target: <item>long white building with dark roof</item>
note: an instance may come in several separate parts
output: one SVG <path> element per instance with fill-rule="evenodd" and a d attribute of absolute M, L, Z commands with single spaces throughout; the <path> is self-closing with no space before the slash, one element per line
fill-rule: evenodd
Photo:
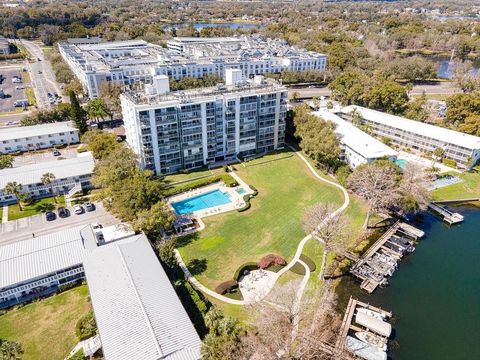
<path fill-rule="evenodd" d="M 414 150 L 424 152 L 432 152 L 437 148 L 442 148 L 445 152 L 445 157 L 454 161 L 461 167 L 468 167 L 476 163 L 480 158 L 480 137 L 474 136 L 449 129 L 420 122 L 370 109 L 354 105 L 341 108 L 341 113 L 344 118 L 350 119 L 355 112 L 359 115 L 361 122 L 369 127 L 376 136 L 389 139 L 393 144 Z"/>

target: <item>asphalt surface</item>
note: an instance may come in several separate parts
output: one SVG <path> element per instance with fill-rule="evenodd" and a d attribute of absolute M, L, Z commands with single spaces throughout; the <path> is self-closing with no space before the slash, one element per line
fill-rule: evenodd
<path fill-rule="evenodd" d="M 21 42 L 32 55 L 34 62 L 26 64 L 30 73 L 35 94 L 37 101 L 38 108 L 49 108 L 52 106 L 48 99 L 48 93 L 56 93 L 60 95 L 61 93 L 60 85 L 56 82 L 54 74 L 49 61 L 46 61 L 43 51 L 38 45 L 33 42 L 25 40 L 21 40 Z"/>
<path fill-rule="evenodd" d="M 16 110 L 14 102 L 18 100 L 23 100 L 27 99 L 27 97 L 24 88 L 27 85 L 24 83 L 11 83 L 14 76 L 22 77 L 22 67 L 12 67 L 0 67 L 0 73 L 3 77 L 0 83 L 0 87 L 4 92 L 7 98 L 0 98 L 0 112 L 10 112 Z"/>
<path fill-rule="evenodd" d="M 66 218 L 57 218 L 52 221 L 47 221 L 44 214 L 40 214 L 16 220 L 6 222 L 1 224 L 0 229 L 0 246 L 29 239 L 34 235 L 36 237 L 60 231 L 60 230 L 84 224 L 101 223 L 104 227 L 120 223 L 115 217 L 106 211 L 100 203 L 95 203 L 96 210 L 78 215 L 75 215 L 72 208 L 69 208 L 70 212 L 70 216 Z"/>
<path fill-rule="evenodd" d="M 58 156 L 53 156 L 53 149 L 32 153 L 28 153 L 18 156 L 14 156 L 13 168 L 18 167 L 26 165 L 37 164 L 45 162 L 53 161 L 62 158 L 69 159 L 78 157 L 78 153 L 76 148 L 68 148 L 58 150 L 61 154 Z"/>

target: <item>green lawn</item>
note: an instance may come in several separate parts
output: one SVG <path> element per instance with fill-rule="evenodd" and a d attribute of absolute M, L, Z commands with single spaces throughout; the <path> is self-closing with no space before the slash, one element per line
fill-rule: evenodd
<path fill-rule="evenodd" d="M 453 172 L 448 174 L 460 177 L 464 181 L 457 184 L 450 185 L 433 191 L 432 196 L 434 200 L 447 200 L 475 198 L 480 198 L 480 173 L 472 172 L 467 172 L 462 174 L 454 173 Z"/>
<path fill-rule="evenodd" d="M 199 280 L 206 285 L 213 288 L 220 282 L 231 279 L 236 269 L 242 264 L 249 261 L 258 261 L 264 254 L 277 253 L 289 260 L 293 255 L 299 242 L 305 235 L 301 222 L 306 208 L 314 203 L 329 202 L 339 205 L 344 201 L 341 191 L 314 178 L 304 163 L 296 156 L 284 159 L 262 165 L 247 167 L 236 165 L 238 175 L 259 190 L 258 196 L 252 200 L 252 206 L 248 211 L 241 213 L 235 211 L 211 217 L 205 219 L 206 228 L 188 243 L 179 248 L 186 263 L 196 259 L 207 268 L 200 274 L 196 274 Z M 269 156 L 263 158 L 268 161 Z"/>
<path fill-rule="evenodd" d="M 40 199 L 35 201 L 30 205 L 23 205 L 23 209 L 21 212 L 18 204 L 8 205 L 8 220 L 15 220 L 21 218 L 27 217 L 53 210 L 57 207 L 65 206 L 65 200 L 63 195 L 62 195 L 56 198 L 58 203 L 56 205 L 52 197 Z"/>
<path fill-rule="evenodd" d="M 201 177 L 211 176 L 220 174 L 224 173 L 223 167 L 221 168 L 210 170 L 206 168 L 196 169 L 192 170 L 187 173 L 180 173 L 169 175 L 164 178 L 164 182 L 170 184 L 181 182 L 188 180 L 192 180 Z"/>
<path fill-rule="evenodd" d="M 78 320 L 92 308 L 88 300 L 88 289 L 85 284 L 62 293 L 8 312 L 0 317 L 0 338 L 20 342 L 25 352 L 21 359 L 28 360 L 61 360 L 67 355 L 78 341 L 75 334 L 75 327 Z"/>

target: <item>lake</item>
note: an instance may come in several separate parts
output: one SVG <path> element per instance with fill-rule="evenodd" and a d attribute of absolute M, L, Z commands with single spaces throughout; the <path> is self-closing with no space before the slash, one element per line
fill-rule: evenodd
<path fill-rule="evenodd" d="M 456 63 L 454 62 L 450 62 L 450 58 L 440 57 L 436 57 L 434 58 L 429 58 L 433 61 L 438 64 L 437 76 L 441 78 L 452 79 L 455 73 Z M 480 68 L 480 59 L 473 60 L 473 65 L 472 74 L 477 75 Z"/>
<path fill-rule="evenodd" d="M 427 233 L 425 238 L 421 240 L 414 252 L 401 261 L 393 277 L 389 279 L 390 285 L 370 295 L 360 290 L 359 282 L 349 277 L 344 278 L 338 289 L 343 309 L 350 295 L 392 311 L 394 315 L 393 326 L 395 333 L 389 354 L 393 360 L 455 360 L 480 359 L 480 208 L 460 207 L 455 209 L 466 217 L 462 224 L 449 227 L 431 214 L 427 213 L 422 222 L 416 225 Z"/>

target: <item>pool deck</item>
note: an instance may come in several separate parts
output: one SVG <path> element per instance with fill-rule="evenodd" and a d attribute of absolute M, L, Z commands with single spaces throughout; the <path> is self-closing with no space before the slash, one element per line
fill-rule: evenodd
<path fill-rule="evenodd" d="M 438 162 L 434 162 L 430 159 L 419 156 L 412 153 L 408 153 L 400 150 L 398 157 L 399 160 L 404 160 L 407 162 L 415 163 L 425 169 L 431 168 L 432 164 L 439 169 L 439 173 L 453 172 L 462 173 L 458 169 L 452 168 Z"/>
<path fill-rule="evenodd" d="M 212 207 L 196 211 L 184 215 L 189 215 L 199 219 L 242 208 L 245 204 L 242 196 L 249 194 L 253 194 L 254 192 L 238 175 L 233 172 L 228 173 L 240 184 L 236 187 L 228 187 L 222 182 L 211 184 L 169 197 L 167 201 L 171 208 L 174 210 L 171 204 L 210 192 L 215 190 L 219 190 L 230 195 L 231 202 L 227 204 Z M 236 190 L 242 188 L 246 191 L 242 195 L 238 194 Z"/>

